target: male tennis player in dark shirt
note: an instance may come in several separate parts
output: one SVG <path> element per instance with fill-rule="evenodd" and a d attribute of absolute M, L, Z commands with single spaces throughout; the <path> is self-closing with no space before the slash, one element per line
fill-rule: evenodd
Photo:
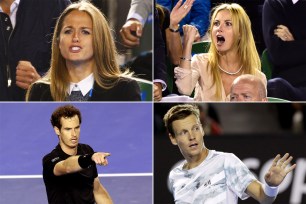
<path fill-rule="evenodd" d="M 43 157 L 43 177 L 46 188 L 49 204 L 100 204 L 106 204 L 113 203 L 110 196 L 99 180 L 96 165 L 107 165 L 108 163 L 106 157 L 111 153 L 96 152 L 88 145 L 79 143 L 81 119 L 81 114 L 78 109 L 71 105 L 65 105 L 56 109 L 51 116 L 51 122 L 55 132 L 58 135 L 59 143 L 52 152 Z"/>

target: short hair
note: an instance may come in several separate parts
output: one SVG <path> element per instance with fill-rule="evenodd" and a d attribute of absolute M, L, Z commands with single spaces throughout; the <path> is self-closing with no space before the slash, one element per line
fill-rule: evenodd
<path fill-rule="evenodd" d="M 233 86 L 237 84 L 240 80 L 240 82 L 256 84 L 256 86 L 258 89 L 258 96 L 262 99 L 267 97 L 267 90 L 263 81 L 258 77 L 254 75 L 246 74 L 242 74 L 244 75 L 241 75 L 234 80 L 232 84 L 231 91 L 232 93 L 232 90 Z"/>
<path fill-rule="evenodd" d="M 196 116 L 199 121 L 200 119 L 200 111 L 198 107 L 199 106 L 188 104 L 180 104 L 182 105 L 178 105 L 174 106 L 168 110 L 168 111 L 164 116 L 163 120 L 169 134 L 174 135 L 173 127 L 172 124 L 174 121 L 184 119 L 192 114 Z"/>
<path fill-rule="evenodd" d="M 61 122 L 61 118 L 71 118 L 75 116 L 76 115 L 78 116 L 80 124 L 82 120 L 80 110 L 75 107 L 71 105 L 64 105 L 59 107 L 53 112 L 50 120 L 53 127 L 57 127 L 57 128 L 61 129 L 62 125 Z"/>

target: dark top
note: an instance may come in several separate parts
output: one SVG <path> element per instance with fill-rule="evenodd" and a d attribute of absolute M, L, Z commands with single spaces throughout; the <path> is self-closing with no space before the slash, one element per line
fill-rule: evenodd
<path fill-rule="evenodd" d="M 16 86 L 16 66 L 20 60 L 30 61 L 40 75 L 42 75 L 48 70 L 50 65 L 52 33 L 53 33 L 56 21 L 60 14 L 67 6 L 71 2 L 68 0 L 21 0 L 18 9 L 16 16 L 16 26 L 7 39 L 6 32 L 6 22 L 10 21 L 8 16 L 6 14 L 2 13 L 0 21 L 0 101 L 25 101 L 25 91 L 22 89 Z M 8 86 L 8 78 L 11 78 L 11 86 Z"/>
<path fill-rule="evenodd" d="M 300 0 L 294 5 L 291 0 L 266 0 L 263 7 L 263 34 L 268 53 L 273 63 L 274 67 L 272 74 L 272 78 L 279 77 L 284 78 L 294 86 L 306 86 L 306 19 L 306 0 Z M 279 24 L 287 26 L 295 40 L 293 41 L 283 41 L 274 34 L 274 30 Z"/>
<path fill-rule="evenodd" d="M 101 88 L 95 81 L 92 93 L 92 95 L 89 99 L 89 101 L 139 101 L 141 100 L 140 93 L 140 89 L 138 84 L 137 81 L 127 78 L 123 78 L 123 77 L 118 80 L 118 82 L 113 88 L 109 89 L 105 89 Z M 51 95 L 50 86 L 49 84 L 39 83 L 35 83 L 32 88 L 29 97 L 29 101 L 53 101 L 53 99 Z"/>
<path fill-rule="evenodd" d="M 166 61 L 165 47 L 165 43 L 162 37 L 162 34 L 161 29 L 159 25 L 159 18 L 157 9 L 155 7 L 154 12 L 154 58 L 154 79 L 159 79 L 167 83 L 167 69 L 165 59 Z"/>
<path fill-rule="evenodd" d="M 97 169 L 95 165 L 91 166 L 90 167 L 79 172 L 60 176 L 55 176 L 53 172 L 54 168 L 57 163 L 66 159 L 71 156 L 67 154 L 61 149 L 60 145 L 57 145 L 55 149 L 50 153 L 44 156 L 43 161 L 43 178 L 46 188 L 48 199 L 49 204 L 94 204 L 95 202 L 93 192 L 94 179 L 98 177 Z M 89 154 L 94 152 L 92 148 L 88 145 L 84 144 L 78 144 L 77 155 Z"/>

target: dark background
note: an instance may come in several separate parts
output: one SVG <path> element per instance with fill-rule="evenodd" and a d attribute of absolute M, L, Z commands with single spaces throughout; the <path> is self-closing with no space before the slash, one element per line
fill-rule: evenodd
<path fill-rule="evenodd" d="M 305 131 L 298 133 L 294 133 L 291 129 L 286 126 L 280 125 L 283 117 L 288 121 L 289 117 L 285 113 L 292 104 L 253 104 L 209 104 L 215 111 L 220 122 L 222 133 L 218 135 L 213 135 L 205 134 L 204 141 L 207 148 L 220 151 L 233 153 L 243 161 L 261 182 L 262 178 L 270 165 L 269 160 L 271 161 L 278 153 L 282 155 L 288 152 L 294 157 L 292 163 L 297 163 L 297 166 L 293 173 L 288 174 L 281 186 L 279 195 L 274 203 L 279 204 L 299 204 L 306 203 L 306 194 L 300 194 L 298 192 L 306 185 L 306 149 L 306 140 Z M 158 104 L 154 104 L 154 132 L 154 204 L 163 204 L 174 203 L 172 195 L 169 191 L 167 185 L 168 174 L 172 167 L 183 158 L 177 146 L 172 145 L 160 121 L 166 110 L 170 107 L 177 104 Z M 250 204 L 259 203 L 252 198 L 242 201 L 239 198 L 239 203 Z M 300 197 L 294 193 L 298 194 L 302 197 Z"/>

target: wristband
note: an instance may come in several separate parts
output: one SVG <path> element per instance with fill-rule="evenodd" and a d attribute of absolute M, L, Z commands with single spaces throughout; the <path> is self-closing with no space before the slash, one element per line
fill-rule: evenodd
<path fill-rule="evenodd" d="M 184 57 L 180 57 L 181 60 L 189 61 L 193 61 L 192 60 Z"/>
<path fill-rule="evenodd" d="M 271 197 L 276 197 L 278 193 L 278 187 L 272 187 L 267 184 L 264 184 L 263 189 L 264 189 L 264 193 L 268 196 Z"/>
<path fill-rule="evenodd" d="M 95 164 L 94 160 L 93 162 L 91 158 L 94 153 L 92 153 L 90 154 L 80 155 L 78 159 L 78 163 L 81 168 L 86 169 L 84 168 L 89 168 L 90 166 Z"/>
<path fill-rule="evenodd" d="M 172 32 L 179 32 L 179 25 L 180 27 L 179 23 L 177 29 L 173 29 L 170 25 L 169 27 L 169 30 Z"/>

